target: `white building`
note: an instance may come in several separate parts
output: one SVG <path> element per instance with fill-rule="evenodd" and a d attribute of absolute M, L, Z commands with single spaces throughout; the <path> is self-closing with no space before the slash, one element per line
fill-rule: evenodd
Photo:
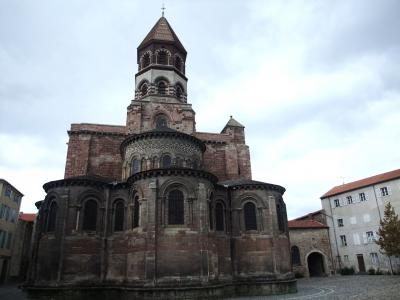
<path fill-rule="evenodd" d="M 327 215 L 327 223 L 330 228 L 330 237 L 336 269 L 353 266 L 357 272 L 364 272 L 372 268 L 386 271 L 390 270 L 390 263 L 393 267 L 393 270 L 400 271 L 400 259 L 393 257 L 389 258 L 381 252 L 379 246 L 374 241 L 378 238 L 377 233 L 380 224 L 380 220 L 384 218 L 384 207 L 390 201 L 398 215 L 400 212 L 400 169 L 393 171 L 377 175 L 349 183 L 334 187 L 321 197 L 322 206 Z"/>

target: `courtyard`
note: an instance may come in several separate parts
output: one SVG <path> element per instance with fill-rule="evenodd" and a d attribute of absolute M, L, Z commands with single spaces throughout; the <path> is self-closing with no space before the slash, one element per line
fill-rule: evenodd
<path fill-rule="evenodd" d="M 286 299 L 288 300 L 322 299 L 400 299 L 400 276 L 391 276 L 383 275 L 379 276 L 359 275 L 353 276 L 340 276 L 324 277 L 304 278 L 298 280 L 298 293 L 293 294 L 270 296 L 239 297 L 233 298 L 225 298 L 225 300 L 265 300 Z M 20 300 L 39 299 L 29 297 L 15 285 L 4 285 L 0 287 L 0 299 L 9 300 Z M 102 299 L 100 294 L 97 299 Z M 47 300 L 47 297 L 42 299 Z"/>

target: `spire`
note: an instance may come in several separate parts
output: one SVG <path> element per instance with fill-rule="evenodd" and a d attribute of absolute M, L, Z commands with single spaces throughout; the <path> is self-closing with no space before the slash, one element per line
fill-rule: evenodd
<path fill-rule="evenodd" d="M 152 42 L 162 42 L 166 43 L 173 44 L 182 51 L 186 54 L 187 53 L 185 49 L 165 17 L 164 16 L 164 10 L 162 16 L 153 27 L 142 42 L 138 47 L 138 49 L 142 48 L 146 46 Z"/>

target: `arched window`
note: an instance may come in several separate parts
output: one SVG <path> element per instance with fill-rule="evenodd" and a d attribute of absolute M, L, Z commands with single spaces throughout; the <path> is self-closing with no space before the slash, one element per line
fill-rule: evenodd
<path fill-rule="evenodd" d="M 215 209 L 216 228 L 217 231 L 224 231 L 225 229 L 225 223 L 224 208 L 223 204 L 219 202 L 219 203 L 216 204 Z"/>
<path fill-rule="evenodd" d="M 177 224 L 184 224 L 184 197 L 182 191 L 178 190 L 173 190 L 169 193 L 168 198 L 168 224 L 176 225 Z"/>
<path fill-rule="evenodd" d="M 142 97 L 146 95 L 147 95 L 148 91 L 148 87 L 147 83 L 143 83 L 140 87 L 140 92 Z"/>
<path fill-rule="evenodd" d="M 133 208 L 132 221 L 132 228 L 136 228 L 139 227 L 139 219 L 140 213 L 139 198 L 140 197 L 136 196 L 134 198 Z"/>
<path fill-rule="evenodd" d="M 196 159 L 194 159 L 192 165 L 193 169 L 197 169 L 198 167 L 198 163 Z"/>
<path fill-rule="evenodd" d="M 245 229 L 248 230 L 257 230 L 257 226 L 256 209 L 255 204 L 251 202 L 247 202 L 244 206 L 244 213 Z"/>
<path fill-rule="evenodd" d="M 48 215 L 47 226 L 46 231 L 49 232 L 55 232 L 57 214 L 58 206 L 56 202 L 54 200 L 50 205 L 50 207 Z"/>
<path fill-rule="evenodd" d="M 301 265 L 300 254 L 299 248 L 296 246 L 292 246 L 291 249 L 291 255 L 292 261 L 292 265 L 296 266 L 297 265 Z"/>
<path fill-rule="evenodd" d="M 171 158 L 170 156 L 166 154 L 167 155 L 163 155 L 162 158 L 161 165 L 162 163 L 162 168 L 166 168 L 171 167 Z"/>
<path fill-rule="evenodd" d="M 147 169 L 147 165 L 146 160 L 145 158 L 142 158 L 141 163 L 141 170 L 144 171 Z"/>
<path fill-rule="evenodd" d="M 133 158 L 131 164 L 131 173 L 134 174 L 140 172 L 140 170 L 141 164 L 139 159 L 135 158 Z"/>
<path fill-rule="evenodd" d="M 161 115 L 157 116 L 155 124 L 157 129 L 162 129 L 168 127 L 167 119 L 164 115 Z"/>
<path fill-rule="evenodd" d="M 144 55 L 142 59 L 142 68 L 145 68 L 150 65 L 150 55 L 151 54 L 148 53 L 144 54 Z"/>
<path fill-rule="evenodd" d="M 180 57 L 176 56 L 175 57 L 175 68 L 179 70 L 180 71 L 182 71 L 182 61 Z"/>
<path fill-rule="evenodd" d="M 181 98 L 183 94 L 183 91 L 181 86 L 179 85 L 177 85 L 176 88 L 176 96 L 178 99 L 182 99 Z"/>
<path fill-rule="evenodd" d="M 82 230 L 89 231 L 96 231 L 97 223 L 97 212 L 98 206 L 96 201 L 94 200 L 89 200 L 85 202 L 83 214 L 83 221 Z"/>
<path fill-rule="evenodd" d="M 158 64 L 160 64 L 167 65 L 168 63 L 168 55 L 166 51 L 159 51 L 158 54 Z"/>
<path fill-rule="evenodd" d="M 124 203 L 122 200 L 118 200 L 115 205 L 114 222 L 114 231 L 123 231 L 124 229 L 124 218 L 125 212 Z"/>
<path fill-rule="evenodd" d="M 276 208 L 278 223 L 278 227 L 279 231 L 284 232 L 285 232 L 284 217 L 284 212 L 281 205 L 277 203 Z"/>
<path fill-rule="evenodd" d="M 163 95 L 167 94 L 167 86 L 165 82 L 163 81 L 159 81 L 157 86 L 158 94 Z"/>

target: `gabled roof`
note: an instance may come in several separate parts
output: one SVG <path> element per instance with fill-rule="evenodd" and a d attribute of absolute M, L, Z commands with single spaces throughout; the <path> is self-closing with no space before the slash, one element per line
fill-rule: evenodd
<path fill-rule="evenodd" d="M 234 127 L 240 127 L 244 128 L 244 126 L 236 120 L 235 120 L 231 115 L 230 118 L 226 125 L 225 126 L 225 127 L 229 126 Z"/>
<path fill-rule="evenodd" d="M 186 51 L 182 44 L 170 25 L 165 17 L 161 17 L 153 27 L 142 42 L 137 48 L 141 48 L 145 46 L 154 41 L 165 42 L 171 43 L 176 45 L 179 48 L 186 53 Z"/>
<path fill-rule="evenodd" d="M 323 213 L 323 212 L 322 208 L 321 210 L 318 210 L 307 214 L 294 219 L 295 220 L 311 219 L 310 217 Z"/>
<path fill-rule="evenodd" d="M 328 228 L 328 226 L 319 222 L 315 220 L 290 220 L 292 221 L 288 221 L 288 226 L 290 229 L 303 228 Z"/>
<path fill-rule="evenodd" d="M 399 169 L 384 173 L 352 182 L 338 186 L 336 186 L 331 189 L 323 195 L 322 194 L 321 199 L 347 192 L 360 188 L 379 183 L 395 179 L 400 178 L 400 169 Z"/>
<path fill-rule="evenodd" d="M 30 222 L 34 222 L 36 217 L 36 214 L 32 213 L 22 213 L 19 215 L 19 219 L 23 221 Z"/>

